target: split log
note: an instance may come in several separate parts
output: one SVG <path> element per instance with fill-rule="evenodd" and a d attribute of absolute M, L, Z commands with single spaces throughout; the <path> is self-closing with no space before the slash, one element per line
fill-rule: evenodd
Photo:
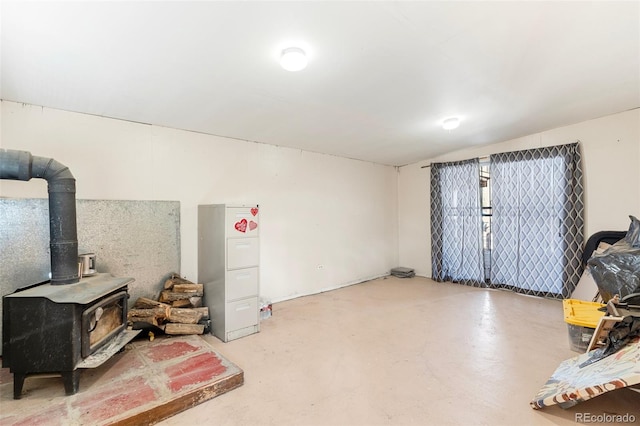
<path fill-rule="evenodd" d="M 175 292 L 167 290 L 161 292 L 159 300 L 164 303 L 176 301 L 177 300 L 188 299 L 192 297 L 199 297 L 203 295 L 203 292 L 197 293 L 190 292 L 192 293 Z"/>
<path fill-rule="evenodd" d="M 210 318 L 209 315 L 209 308 L 207 307 L 197 307 L 192 309 L 193 310 L 202 313 L 202 315 L 201 319 L 206 320 Z"/>
<path fill-rule="evenodd" d="M 130 322 L 135 323 L 142 322 L 150 324 L 155 326 L 159 326 L 158 319 L 155 317 L 130 317 L 129 320 Z"/>
<path fill-rule="evenodd" d="M 192 296 L 203 296 L 203 284 L 176 284 L 172 287 L 172 291 L 178 293 L 191 293 Z"/>
<path fill-rule="evenodd" d="M 191 307 L 191 304 L 189 299 L 180 299 L 172 302 L 171 305 L 174 308 L 184 308 Z"/>
<path fill-rule="evenodd" d="M 167 305 L 163 306 L 158 306 L 154 308 L 147 309 L 143 309 L 135 308 L 129 310 L 128 314 L 128 318 L 130 321 L 137 320 L 140 318 L 144 318 L 153 317 L 159 320 L 165 319 L 169 314 L 171 308 Z"/>
<path fill-rule="evenodd" d="M 188 293 L 177 293 L 167 290 L 161 292 L 159 300 L 164 303 L 168 302 L 172 302 L 178 300 L 184 299 L 188 299 L 192 295 Z"/>
<path fill-rule="evenodd" d="M 204 325 L 198 324 L 193 324 L 171 323 L 167 323 L 164 327 L 164 331 L 166 334 L 173 335 L 196 334 L 203 334 L 204 330 Z"/>
<path fill-rule="evenodd" d="M 170 278 L 165 281 L 164 285 L 164 289 L 166 290 L 170 290 L 174 285 L 179 284 L 193 284 L 192 282 L 179 276 L 178 274 L 174 273 L 172 274 L 171 274 Z"/>
<path fill-rule="evenodd" d="M 166 310 L 170 306 L 161 302 L 146 298 L 142 297 L 141 297 L 136 300 L 136 301 L 134 305 L 134 308 L 144 309 L 148 309 L 155 308 L 161 306 L 165 308 Z"/>
<path fill-rule="evenodd" d="M 167 320 L 172 323 L 195 324 L 203 317 L 203 313 L 193 309 L 183 308 L 172 308 L 169 313 Z"/>

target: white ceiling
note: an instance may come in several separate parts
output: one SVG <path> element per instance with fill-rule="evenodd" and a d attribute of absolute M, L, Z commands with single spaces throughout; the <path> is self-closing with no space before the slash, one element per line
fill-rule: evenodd
<path fill-rule="evenodd" d="M 640 2 L 412 2 L 390 1 L 364 2 L 274 2 L 268 1 L 202 2 L 95 2 L 32 2 L 4 0 L 1 5 L 1 99 L 308 150 L 391 165 L 403 165 L 462 148 L 498 142 L 640 106 Z M 277 61 L 281 49 L 295 42 L 307 50 L 311 61 L 305 70 L 295 73 L 282 70 Z M 442 131 L 440 121 L 454 114 L 463 120 L 455 131 Z"/>

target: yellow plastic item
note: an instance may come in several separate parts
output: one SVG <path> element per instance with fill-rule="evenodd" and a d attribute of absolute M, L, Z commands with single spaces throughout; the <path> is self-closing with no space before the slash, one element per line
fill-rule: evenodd
<path fill-rule="evenodd" d="M 569 324 L 585 327 L 596 328 L 600 318 L 606 314 L 604 311 L 599 311 L 598 309 L 607 305 L 601 303 L 584 301 L 575 299 L 563 299 L 564 321 Z"/>

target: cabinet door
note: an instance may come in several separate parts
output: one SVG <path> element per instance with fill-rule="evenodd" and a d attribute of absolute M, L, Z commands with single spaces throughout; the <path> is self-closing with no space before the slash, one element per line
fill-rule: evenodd
<path fill-rule="evenodd" d="M 227 332 L 228 332 L 258 324 L 258 306 L 257 297 L 233 302 L 228 302 L 226 305 L 226 316 Z"/>
<path fill-rule="evenodd" d="M 226 213 L 226 220 L 225 229 L 227 237 L 233 238 L 250 237 L 257 237 L 259 233 L 259 222 L 258 207 L 228 207 Z"/>
<path fill-rule="evenodd" d="M 259 238 L 231 238 L 227 240 L 227 269 L 230 270 L 258 266 L 259 264 Z"/>
<path fill-rule="evenodd" d="M 240 269 L 227 272 L 226 289 L 226 293 L 227 301 L 232 301 L 238 299 L 245 298 L 258 295 L 258 270 L 257 266 L 252 268 Z"/>

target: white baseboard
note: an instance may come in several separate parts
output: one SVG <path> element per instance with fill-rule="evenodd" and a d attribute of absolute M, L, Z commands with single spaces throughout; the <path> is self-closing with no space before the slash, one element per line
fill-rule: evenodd
<path fill-rule="evenodd" d="M 271 300 L 272 303 L 276 303 L 294 299 L 301 297 L 309 296 L 326 292 L 362 283 L 376 279 L 388 276 L 391 274 L 389 273 L 385 273 L 361 279 L 354 281 L 341 284 L 334 286 L 321 289 L 318 291 L 306 293 L 302 293 L 282 298 L 274 299 Z"/>

